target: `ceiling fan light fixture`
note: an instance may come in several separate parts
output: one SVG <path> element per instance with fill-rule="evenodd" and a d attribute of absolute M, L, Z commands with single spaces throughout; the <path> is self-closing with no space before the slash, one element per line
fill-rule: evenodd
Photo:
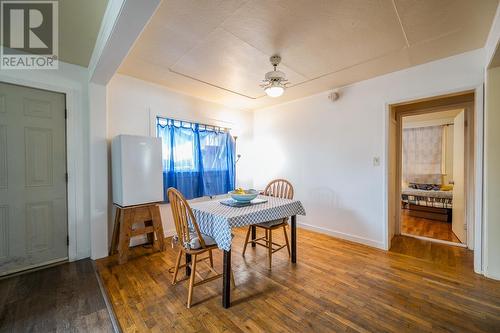
<path fill-rule="evenodd" d="M 273 97 L 277 97 L 281 96 L 284 92 L 284 88 L 282 86 L 278 85 L 272 85 L 266 88 L 265 87 L 265 92 L 268 96 Z"/>
<path fill-rule="evenodd" d="M 284 72 L 277 70 L 277 67 L 281 60 L 281 57 L 277 55 L 270 56 L 270 61 L 273 67 L 274 67 L 273 71 L 268 72 L 265 74 L 265 78 L 262 82 L 261 86 L 264 90 L 267 95 L 271 97 L 277 97 L 281 96 L 284 92 L 286 85 L 288 81 Z"/>

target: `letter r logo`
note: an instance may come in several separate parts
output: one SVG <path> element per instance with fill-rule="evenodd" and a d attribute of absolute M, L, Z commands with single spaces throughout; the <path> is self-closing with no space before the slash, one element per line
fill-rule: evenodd
<path fill-rule="evenodd" d="M 13 51 L 4 50 L 4 54 L 15 54 L 19 52 L 34 54 L 52 54 L 53 49 L 54 25 L 54 13 L 53 6 L 55 5 L 53 1 L 2 1 L 2 44 Z"/>

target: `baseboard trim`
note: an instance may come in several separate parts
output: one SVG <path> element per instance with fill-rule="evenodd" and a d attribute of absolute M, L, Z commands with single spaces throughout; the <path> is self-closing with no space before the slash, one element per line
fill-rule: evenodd
<path fill-rule="evenodd" d="M 309 230 L 324 234 L 338 238 L 354 242 L 384 250 L 385 250 L 384 242 L 381 242 L 361 237 L 333 230 L 315 226 L 308 224 L 298 222 L 298 226 L 303 228 Z"/>
<path fill-rule="evenodd" d="M 131 247 L 138 246 L 145 244 L 149 241 L 147 241 L 147 236 L 145 235 L 141 235 L 131 238 L 130 243 L 130 245 Z M 173 236 L 176 232 L 175 229 L 167 229 L 169 230 L 164 230 L 164 234 L 165 238 Z"/>
<path fill-rule="evenodd" d="M 165 238 L 170 237 L 175 235 L 176 231 L 175 229 L 169 229 L 164 231 Z"/>
<path fill-rule="evenodd" d="M 483 275 L 488 278 L 491 279 L 496 280 L 500 280 L 500 275 L 492 274 L 490 274 L 486 269 L 483 273 Z"/>

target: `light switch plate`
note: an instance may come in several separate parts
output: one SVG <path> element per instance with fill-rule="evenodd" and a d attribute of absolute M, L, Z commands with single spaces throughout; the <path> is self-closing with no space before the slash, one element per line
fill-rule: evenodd
<path fill-rule="evenodd" d="M 373 166 L 380 166 L 380 157 L 374 157 L 373 160 Z"/>

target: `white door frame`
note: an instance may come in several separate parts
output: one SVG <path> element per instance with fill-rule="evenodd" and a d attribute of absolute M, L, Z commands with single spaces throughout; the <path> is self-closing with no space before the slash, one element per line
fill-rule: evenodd
<path fill-rule="evenodd" d="M 83 211 L 84 208 L 76 190 L 83 187 L 77 185 L 78 175 L 82 170 L 83 162 L 77 153 L 82 147 L 83 140 L 77 134 L 77 126 L 82 123 L 81 115 L 83 114 L 80 102 L 83 97 L 79 89 L 74 89 L 66 85 L 55 82 L 48 83 L 44 80 L 29 79 L 3 75 L 0 75 L 0 81 L 7 83 L 38 89 L 46 90 L 65 94 L 67 115 L 66 122 L 66 158 L 68 178 L 67 189 L 67 202 L 68 236 L 69 240 L 68 251 L 68 260 L 72 261 L 86 257 L 85 250 L 89 244 L 83 244 L 79 247 L 77 234 L 81 227 L 85 227 L 86 223 L 82 218 L 78 218 L 79 212 Z"/>
<path fill-rule="evenodd" d="M 412 235 L 402 232 L 401 227 L 401 209 L 400 205 L 396 205 L 396 222 L 397 234 L 444 244 L 461 247 L 467 247 L 472 250 L 474 249 L 473 245 L 474 243 L 473 236 L 474 222 L 473 224 L 474 217 L 472 214 L 474 210 L 474 191 L 470 191 L 470 184 L 474 182 L 474 175 L 473 173 L 474 163 L 472 163 L 471 146 L 473 144 L 471 135 L 473 130 L 470 126 L 466 126 L 466 131 L 464 145 L 464 159 L 466 162 L 464 172 L 465 194 L 465 221 L 467 229 L 465 242 L 458 243 L 436 239 L 428 237 Z M 470 102 L 462 103 L 429 108 L 430 109 L 422 109 L 402 115 L 397 115 L 397 145 L 400 150 L 402 146 L 403 118 L 415 114 L 420 115 L 449 110 L 459 109 L 463 109 L 465 116 L 465 122 L 474 124 L 474 105 Z M 402 179 L 402 156 L 399 154 L 396 161 L 397 167 L 396 180 L 399 185 Z M 400 190 L 395 194 L 400 199 L 401 194 Z"/>
<path fill-rule="evenodd" d="M 483 92 L 483 84 L 476 86 L 468 86 L 457 89 L 446 91 L 442 91 L 430 94 L 411 97 L 400 100 L 391 101 L 385 103 L 385 146 L 384 187 L 384 197 L 385 203 L 384 212 L 385 216 L 384 231 L 384 246 L 386 250 L 389 250 L 391 243 L 391 233 L 394 230 L 390 230 L 389 171 L 391 161 L 390 150 L 390 139 L 391 105 L 422 99 L 432 98 L 440 96 L 464 92 L 473 90 L 475 98 L 474 101 L 474 155 L 473 155 L 475 166 L 474 175 L 473 224 L 473 228 L 468 228 L 467 238 L 469 248 L 474 251 L 474 271 L 479 274 L 483 274 L 483 209 L 482 205 L 483 191 L 483 169 L 484 123 Z"/>

